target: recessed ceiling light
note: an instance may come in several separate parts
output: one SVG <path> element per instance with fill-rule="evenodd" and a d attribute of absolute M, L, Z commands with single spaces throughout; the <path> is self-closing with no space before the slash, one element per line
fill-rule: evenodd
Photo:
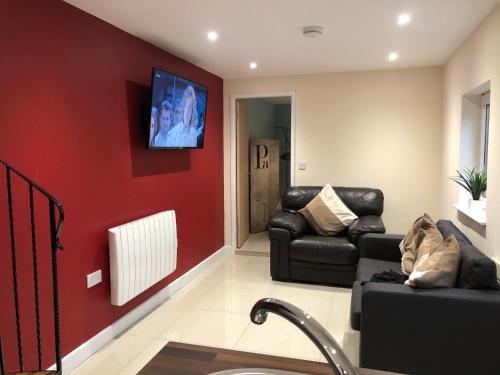
<path fill-rule="evenodd" d="M 409 14 L 405 13 L 398 15 L 397 24 L 400 25 L 404 25 L 408 24 L 411 20 L 411 16 Z"/>
<path fill-rule="evenodd" d="M 388 56 L 388 60 L 390 61 L 394 61 L 398 59 L 399 58 L 399 54 L 395 52 L 391 52 Z"/>
<path fill-rule="evenodd" d="M 208 32 L 207 36 L 210 41 L 214 41 L 217 40 L 218 36 L 217 32 L 213 31 L 209 31 L 211 32 Z"/>
<path fill-rule="evenodd" d="M 251 62 L 249 65 L 250 69 L 256 69 L 257 67 L 257 63 L 255 62 Z"/>

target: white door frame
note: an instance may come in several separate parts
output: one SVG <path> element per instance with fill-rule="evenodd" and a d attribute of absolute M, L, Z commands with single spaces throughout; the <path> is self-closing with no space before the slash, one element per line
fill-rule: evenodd
<path fill-rule="evenodd" d="M 237 250 L 237 245 L 236 194 L 237 177 L 236 174 L 237 163 L 236 158 L 236 133 L 237 129 L 236 118 L 236 101 L 240 99 L 262 98 L 279 97 L 291 97 L 291 124 L 290 171 L 290 185 L 295 186 L 295 92 L 272 92 L 270 93 L 236 94 L 230 96 L 231 145 L 230 158 L 230 172 L 231 216 L 231 245 L 233 250 Z"/>

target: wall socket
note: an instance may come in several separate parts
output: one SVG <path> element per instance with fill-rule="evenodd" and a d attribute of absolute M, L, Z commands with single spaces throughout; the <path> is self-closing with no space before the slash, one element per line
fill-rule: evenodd
<path fill-rule="evenodd" d="M 97 270 L 97 271 L 87 275 L 87 288 L 90 288 L 102 282 L 102 274 L 101 270 Z"/>
<path fill-rule="evenodd" d="M 298 170 L 306 170 L 306 162 L 304 161 L 299 161 L 298 164 Z"/>

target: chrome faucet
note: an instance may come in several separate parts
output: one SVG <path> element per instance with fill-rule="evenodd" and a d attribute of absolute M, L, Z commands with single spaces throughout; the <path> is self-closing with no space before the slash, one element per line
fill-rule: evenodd
<path fill-rule="evenodd" d="M 266 321 L 269 312 L 276 314 L 288 320 L 306 334 L 322 353 L 327 360 L 335 375 L 358 375 L 358 373 L 333 337 L 308 313 L 289 303 L 273 298 L 265 298 L 256 302 L 250 313 L 251 321 L 256 324 L 261 325 Z"/>

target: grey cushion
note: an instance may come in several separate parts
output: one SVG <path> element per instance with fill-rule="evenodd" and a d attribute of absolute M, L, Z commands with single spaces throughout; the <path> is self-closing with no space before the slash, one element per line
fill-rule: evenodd
<path fill-rule="evenodd" d="M 349 265 L 356 264 L 358 260 L 358 251 L 355 245 L 351 243 L 344 237 L 328 237 L 312 235 L 305 235 L 290 242 L 289 253 L 290 259 L 308 262 L 339 265 L 340 264 Z"/>
<path fill-rule="evenodd" d="M 468 289 L 491 289 L 498 290 L 497 273 L 496 265 L 493 261 L 472 245 L 471 241 L 449 220 L 439 220 L 436 224 L 444 238 L 448 237 L 451 233 L 455 236 L 460 245 L 461 255 L 461 260 L 458 271 L 456 287 Z"/>
<path fill-rule="evenodd" d="M 388 271 L 392 270 L 396 272 L 401 273 L 401 263 L 374 259 L 366 258 L 362 258 L 359 260 L 356 281 L 369 281 L 375 273 L 380 273 L 384 271 Z"/>

